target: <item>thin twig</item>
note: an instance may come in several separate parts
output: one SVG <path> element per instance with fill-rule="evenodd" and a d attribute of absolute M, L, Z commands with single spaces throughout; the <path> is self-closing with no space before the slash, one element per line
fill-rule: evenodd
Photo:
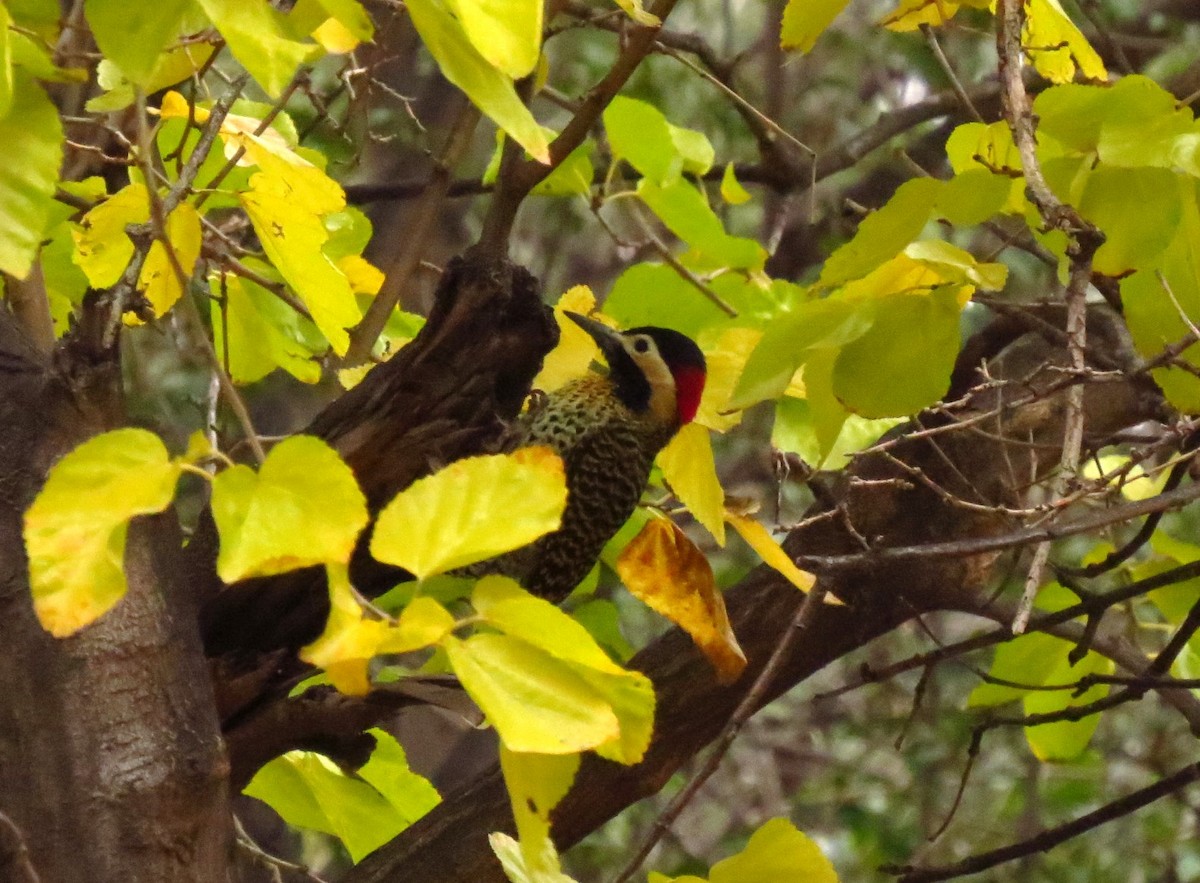
<path fill-rule="evenodd" d="M 954 92 L 958 96 L 964 107 L 975 120 L 982 123 L 985 121 L 963 86 L 941 46 L 933 29 L 928 23 L 921 23 L 920 29 L 935 58 L 946 75 Z"/>
<path fill-rule="evenodd" d="M 719 766 L 744 724 L 760 706 L 762 699 L 793 646 L 807 627 L 824 600 L 825 590 L 819 581 L 806 595 L 788 629 L 784 632 L 764 667 L 731 716 L 716 744 L 697 773 L 659 816 L 651 832 L 627 864 L 615 877 L 613 883 L 625 883 L 636 874 L 642 863 L 668 830 L 670 826 Z"/>

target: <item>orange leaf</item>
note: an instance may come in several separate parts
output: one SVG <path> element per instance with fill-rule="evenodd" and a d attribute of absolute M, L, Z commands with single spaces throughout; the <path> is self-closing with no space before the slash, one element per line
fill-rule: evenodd
<path fill-rule="evenodd" d="M 616 570 L 631 593 L 688 632 L 715 668 L 721 683 L 732 683 L 745 668 L 746 659 L 731 629 L 722 596 L 716 586 L 712 570 L 703 554 L 671 520 L 655 518 L 649 521 L 638 535 L 626 546 L 617 559 Z"/>

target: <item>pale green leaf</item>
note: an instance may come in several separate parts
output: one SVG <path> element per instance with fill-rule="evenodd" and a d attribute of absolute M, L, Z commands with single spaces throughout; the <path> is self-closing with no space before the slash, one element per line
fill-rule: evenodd
<path fill-rule="evenodd" d="M 613 285 L 603 307 L 604 314 L 613 318 L 622 327 L 653 325 L 670 328 L 695 337 L 701 329 L 726 318 L 725 314 L 708 298 L 669 265 L 654 263 L 637 263 L 624 270 Z M 731 274 L 714 281 L 713 289 L 720 291 L 722 279 L 733 279 Z"/>
<path fill-rule="evenodd" d="M 438 0 L 408 0 L 406 5 L 415 27 L 446 78 L 464 92 L 474 104 L 540 162 L 549 163 L 548 140 L 542 129 L 517 94 L 512 79 L 492 65 L 472 44 L 462 26 Z"/>
<path fill-rule="evenodd" d="M 1029 632 L 998 645 L 988 674 L 998 680 L 1037 687 L 1045 684 L 1072 646 L 1061 639 L 1039 632 Z M 985 708 L 1004 704 L 1025 697 L 1031 690 L 1000 683 L 982 682 L 973 689 L 967 700 L 967 708 Z"/>
<path fill-rule="evenodd" d="M 737 268 L 761 269 L 767 257 L 765 249 L 755 240 L 730 235 L 698 189 L 689 182 L 680 178 L 665 185 L 659 185 L 647 177 L 639 182 L 637 194 L 658 218 L 678 237 L 692 247 L 706 265 Z"/>
<path fill-rule="evenodd" d="M 299 211 L 288 197 L 274 193 L 252 191 L 241 194 L 239 198 L 258 234 L 264 250 L 272 263 L 305 304 L 317 326 L 329 341 L 336 354 L 344 354 L 349 346 L 348 329 L 363 317 L 346 276 L 323 252 L 322 247 L 330 236 L 318 217 L 309 211 Z"/>
<path fill-rule="evenodd" d="M 1181 187 L 1184 183 L 1176 173 L 1163 168 L 1115 168 L 1102 165 L 1090 173 L 1078 208 L 1083 217 L 1097 225 L 1107 237 L 1094 256 L 1095 272 L 1118 277 L 1132 270 L 1155 266 L 1158 258 L 1174 240 L 1182 216 Z"/>
<path fill-rule="evenodd" d="M 14 86 L 13 53 L 13 39 L 16 35 L 9 29 L 13 22 L 8 10 L 0 3 L 0 118 L 6 116 L 12 107 Z"/>
<path fill-rule="evenodd" d="M 132 83 L 148 86 L 153 71 L 158 63 L 160 54 L 179 34 L 186 17 L 193 8 L 194 0 L 157 0 L 145 3 L 130 3 L 125 0 L 86 0 L 85 11 L 92 33 L 101 51 L 118 66 Z"/>
<path fill-rule="evenodd" d="M 820 34 L 825 31 L 847 4 L 849 0 L 789 0 L 783 14 L 780 37 L 781 48 L 807 52 L 811 50 Z"/>
<path fill-rule="evenodd" d="M 516 823 L 525 871 L 537 875 L 562 873 L 559 859 L 550 835 L 550 813 L 565 796 L 573 783 L 581 759 L 575 754 L 537 754 L 513 752 L 500 745 L 500 763 Z"/>
<path fill-rule="evenodd" d="M 661 23 L 659 17 L 645 10 L 643 0 L 615 0 L 616 4 L 634 21 L 644 26 L 651 27 L 658 27 Z"/>
<path fill-rule="evenodd" d="M 375 726 L 367 731 L 376 741 L 376 746 L 367 762 L 357 770 L 357 776 L 372 785 L 384 798 L 399 817 L 410 824 L 419 819 L 442 801 L 432 783 L 410 769 L 403 746 L 389 733 Z"/>
<path fill-rule="evenodd" d="M 603 118 L 606 133 L 615 160 L 624 160 L 645 177 L 659 183 L 666 183 L 678 177 L 683 167 L 683 161 L 671 132 L 671 126 L 659 109 L 647 102 L 618 94 L 604 111 Z"/>
<path fill-rule="evenodd" d="M 277 98 L 291 80 L 301 64 L 321 54 L 321 48 L 312 43 L 300 42 L 292 38 L 287 19 L 264 0 L 196 0 L 221 33 L 234 56 L 250 73 L 270 97 Z"/>
<path fill-rule="evenodd" d="M 300 435 L 283 440 L 272 449 L 257 474 L 247 466 L 233 466 L 214 478 L 211 508 L 221 537 L 217 572 L 228 584 L 250 576 L 270 575 L 317 564 L 348 562 L 358 536 L 368 519 L 365 499 L 349 468 L 329 445 L 314 437 Z"/>
<path fill-rule="evenodd" d="M 512 453 L 462 459 L 415 483 L 395 497 L 381 512 L 371 539 L 371 553 L 377 560 L 399 566 L 422 578 L 481 561 L 520 547 L 557 528 L 566 504 L 566 487 L 562 461 L 547 447 L 530 447 Z"/>
<path fill-rule="evenodd" d="M 736 178 L 733 162 L 726 164 L 720 187 L 721 196 L 726 202 L 732 205 L 738 205 L 743 204 L 751 199 L 751 195 Z"/>
<path fill-rule="evenodd" d="M 282 368 L 304 383 L 317 383 L 321 376 L 321 368 L 316 358 L 317 353 L 305 343 L 305 335 L 298 332 L 298 325 L 312 325 L 273 294 L 254 283 L 232 275 L 213 280 L 214 290 L 224 292 L 224 303 L 214 299 L 210 302 L 215 351 L 223 357 L 227 352 L 230 377 L 238 384 L 255 383 L 277 368 Z"/>
<path fill-rule="evenodd" d="M 388 787 L 396 786 L 408 793 L 402 796 L 393 791 L 391 799 L 366 780 L 346 775 L 331 760 L 314 752 L 292 751 L 267 763 L 255 775 L 243 793 L 267 803 L 289 824 L 333 834 L 341 840 L 354 861 L 358 861 L 408 827 L 418 816 L 415 809 L 425 804 L 425 812 L 436 804 L 436 795 L 429 783 L 410 771 L 402 775 L 398 766 L 403 762 L 403 750 L 381 731 L 371 730 L 377 741 L 376 753 L 383 753 L 382 759 L 369 773 Z"/>
<path fill-rule="evenodd" d="M 710 883 L 778 883 L 782 881 L 803 881 L 807 883 L 838 883 L 838 877 L 832 865 L 816 844 L 785 818 L 774 818 L 763 824 L 751 837 L 744 850 L 713 865 L 709 877 Z"/>
<path fill-rule="evenodd" d="M 1100 714 L 1096 713 L 1076 721 L 1065 720 L 1025 728 L 1026 739 L 1037 758 L 1043 761 L 1067 761 L 1076 758 L 1088 745 L 1100 719 Z M 1033 691 L 1025 695 L 1023 702 L 1024 712 L 1028 715 L 1058 712 L 1071 707 L 1090 704 L 1108 695 L 1111 686 L 1099 683 L 1078 695 L 1071 689 L 1052 691 Z M 1059 664 L 1046 679 L 1046 685 L 1072 684 L 1090 674 L 1111 675 L 1115 669 L 1114 662 L 1090 650 L 1078 664 L 1072 665 L 1065 651 L 1059 658 Z"/>
<path fill-rule="evenodd" d="M 0 271 L 22 279 L 27 276 L 45 233 L 53 202 L 53 195 L 62 156 L 62 131 L 57 110 L 40 87 L 25 74 L 17 72 L 10 112 L 0 119 L 0 140 L 10 157 L 19 157 L 20 161 L 4 163 L 0 169 Z"/>
<path fill-rule="evenodd" d="M 956 287 L 945 287 L 923 294 L 896 294 L 879 301 L 871 328 L 859 338 L 843 347 L 835 362 L 832 389 L 847 408 L 863 416 L 876 418 L 903 416 L 914 413 L 938 400 L 946 392 L 960 344 L 959 319 L 962 305 Z M 888 382 L 880 384 L 880 377 L 888 377 Z"/>
<path fill-rule="evenodd" d="M 515 637 L 497 634 L 478 634 L 464 640 L 447 638 L 444 645 L 455 674 L 495 728 L 503 744 L 511 751 L 553 754 L 577 753 L 616 739 L 620 734 L 619 722 L 610 702 L 571 667 L 545 651 Z"/>
<path fill-rule="evenodd" d="M 715 159 L 715 150 L 705 134 L 697 130 L 681 127 L 668 123 L 668 129 L 672 142 L 682 161 L 682 170 L 690 175 L 703 176 L 711 169 Z"/>
<path fill-rule="evenodd" d="M 934 178 L 915 178 L 902 184 L 884 206 L 869 215 L 861 222 L 853 239 L 836 250 L 825 263 L 820 279 L 822 285 L 835 286 L 852 279 L 863 277 L 898 253 L 918 236 L 928 220 L 944 183 Z"/>
<path fill-rule="evenodd" d="M 447 4 L 457 18 L 471 44 L 492 65 L 508 76 L 517 79 L 527 76 L 536 66 L 541 46 L 543 7 L 541 0 L 447 0 Z"/>
<path fill-rule="evenodd" d="M 502 832 L 494 832 L 488 835 L 490 847 L 497 858 L 506 877 L 512 883 L 578 883 L 574 879 L 560 872 L 539 871 L 527 869 L 520 843 L 514 838 Z M 618 0 L 618 2 L 626 3 L 630 0 Z"/>
<path fill-rule="evenodd" d="M 149 431 L 129 428 L 112 431 L 92 438 L 66 455 L 52 469 L 39 494 L 24 516 L 24 535 L 35 611 L 44 628 L 59 638 L 71 634 L 110 610 L 125 594 L 124 556 L 127 525 L 134 516 L 158 512 L 169 506 L 180 471 L 179 464 L 171 460 L 161 440 Z"/>

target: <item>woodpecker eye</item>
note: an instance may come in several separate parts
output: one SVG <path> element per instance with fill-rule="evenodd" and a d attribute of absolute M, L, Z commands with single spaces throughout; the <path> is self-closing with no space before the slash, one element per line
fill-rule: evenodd
<path fill-rule="evenodd" d="M 644 337 L 637 337 L 634 342 L 634 349 L 639 353 L 647 353 L 650 349 L 650 341 Z"/>

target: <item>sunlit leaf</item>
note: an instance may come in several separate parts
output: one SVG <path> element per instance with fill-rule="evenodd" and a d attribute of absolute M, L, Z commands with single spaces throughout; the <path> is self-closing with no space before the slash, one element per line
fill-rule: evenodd
<path fill-rule="evenodd" d="M 708 428 L 698 423 L 690 423 L 680 429 L 658 456 L 656 462 L 662 470 L 663 476 L 679 499 L 693 515 L 714 537 L 721 547 L 725 541 L 724 518 L 724 491 L 717 476 Z"/>
<path fill-rule="evenodd" d="M 1102 81 L 1107 80 L 1107 72 L 1100 57 L 1063 9 L 1058 0 L 1026 0 L 1026 22 L 1022 42 L 1034 66 L 1041 75 L 1056 83 L 1069 83 L 1074 77 L 1077 68 L 1088 79 Z"/>
<path fill-rule="evenodd" d="M 642 0 L 615 0 L 616 4 L 628 14 L 630 18 L 639 24 L 650 27 L 656 27 L 661 24 L 661 20 L 655 15 L 645 10 Z"/>
<path fill-rule="evenodd" d="M 329 235 L 318 217 L 308 211 L 299 211 L 288 197 L 273 193 L 253 191 L 241 194 L 239 198 L 247 213 L 271 262 L 299 296 L 336 353 L 344 354 L 349 345 L 348 328 L 356 324 L 362 316 L 347 278 L 321 250 Z"/>
<path fill-rule="evenodd" d="M 804 881 L 808 883 L 838 883 L 838 877 L 832 865 L 815 843 L 785 818 L 774 818 L 762 825 L 751 837 L 744 850 L 713 865 L 709 877 L 710 883 L 753 883 L 771 881 Z"/>
<path fill-rule="evenodd" d="M 85 11 L 92 33 L 101 51 L 118 66 L 131 81 L 146 87 L 163 50 L 178 36 L 185 19 L 193 5 L 193 0 L 159 0 L 155 2 L 130 4 L 124 0 L 86 0 Z"/>
<path fill-rule="evenodd" d="M 76 262 L 84 272 L 93 287 L 102 288 L 114 285 L 121 277 L 134 254 L 134 244 L 125 231 L 127 225 L 148 222 L 150 212 L 148 191 L 142 183 L 131 183 L 86 213 L 80 221 L 73 234 L 76 247 Z"/>
<path fill-rule="evenodd" d="M 447 4 L 454 13 L 471 43 L 490 64 L 514 79 L 525 77 L 533 71 L 539 55 L 542 35 L 543 3 L 539 0 L 447 0 Z"/>
<path fill-rule="evenodd" d="M 368 619 L 351 586 L 347 564 L 326 564 L 331 609 L 323 633 L 312 643 L 302 648 L 299 654 L 300 659 L 325 670 L 330 682 L 340 691 L 349 695 L 365 695 L 370 688 L 366 670 L 372 658 L 380 652 L 379 648 L 388 630 L 387 623 L 377 619 Z"/>
<path fill-rule="evenodd" d="M 766 260 L 766 252 L 756 240 L 728 234 L 720 220 L 697 188 L 682 178 L 660 185 L 645 177 L 639 184 L 637 190 L 638 195 L 671 232 L 692 247 L 706 264 L 725 267 L 760 269 Z"/>
<path fill-rule="evenodd" d="M 317 383 L 321 376 L 321 367 L 314 357 L 318 354 L 306 344 L 298 329 L 301 324 L 313 326 L 273 294 L 255 283 L 227 274 L 221 281 L 213 280 L 213 290 L 224 292 L 224 304 L 215 299 L 211 302 L 212 325 L 216 352 L 223 358 L 228 352 L 228 370 L 235 383 L 248 384 L 258 381 L 277 368 L 282 368 L 302 382 Z"/>
<path fill-rule="evenodd" d="M 749 516 L 726 512 L 725 517 L 729 523 L 766 564 L 774 569 L 803 592 L 807 592 L 815 582 L 813 575 L 799 569 L 791 558 L 773 538 L 764 526 Z"/>
<path fill-rule="evenodd" d="M 731 408 L 730 401 L 750 355 L 762 337 L 762 332 L 752 328 L 732 327 L 722 332 L 714 346 L 704 348 L 707 368 L 705 386 L 694 422 L 720 432 L 724 432 L 741 422 L 742 411 Z"/>
<path fill-rule="evenodd" d="M 880 24 L 891 30 L 899 32 L 907 32 L 916 30 L 922 25 L 941 26 L 955 16 L 961 4 L 952 0 L 901 0 L 896 8 L 881 19 Z"/>
<path fill-rule="evenodd" d="M 421 578 L 468 565 L 516 549 L 559 527 L 566 502 L 565 475 L 561 459 L 547 447 L 529 447 L 507 454 L 463 458 L 416 482 L 396 496 L 381 512 L 371 540 L 371 553 L 377 560 L 402 567 Z"/>
<path fill-rule="evenodd" d="M 258 473 L 243 464 L 225 470 L 214 479 L 211 506 L 221 539 L 217 567 L 222 580 L 231 583 L 250 576 L 270 575 L 319 564 L 348 562 L 358 535 L 368 520 L 366 501 L 350 470 L 333 449 L 316 437 L 299 435 L 284 440 L 272 448 Z"/>
<path fill-rule="evenodd" d="M 489 845 L 500 863 L 503 871 L 510 883 L 577 883 L 575 879 L 559 872 L 538 871 L 527 869 L 521 845 L 516 839 L 502 832 L 494 832 L 489 835 Z"/>
<path fill-rule="evenodd" d="M 219 30 L 234 56 L 258 82 L 270 97 L 278 97 L 291 80 L 300 65 L 321 53 L 320 47 L 293 39 L 285 17 L 264 0 L 198 0 L 200 5 Z"/>
<path fill-rule="evenodd" d="M 455 628 L 455 618 L 437 601 L 430 597 L 421 596 L 412 600 L 403 610 L 395 627 L 389 629 L 380 646 L 379 653 L 405 653 L 431 646 L 438 642 Z"/>
<path fill-rule="evenodd" d="M 783 12 L 780 38 L 781 48 L 807 52 L 812 49 L 818 37 L 823 33 L 846 6 L 849 0 L 789 0 Z"/>
<path fill-rule="evenodd" d="M 587 316 L 594 312 L 596 305 L 595 296 L 587 286 L 579 285 L 570 289 L 561 296 L 554 309 L 554 316 L 560 332 L 559 342 L 543 361 L 542 369 L 533 382 L 534 388 L 550 392 L 569 381 L 586 375 L 589 365 L 598 357 L 599 348 L 592 337 L 575 322 L 564 315 L 564 311 L 571 311 Z M 604 321 L 602 316 L 596 320 Z"/>
<path fill-rule="evenodd" d="M 202 239 L 200 216 L 190 204 L 182 203 L 166 218 L 165 231 L 167 240 L 178 264 L 177 268 L 163 242 L 156 239 L 151 245 L 141 271 L 138 286 L 152 306 L 156 316 L 162 316 L 186 293 L 179 276 L 180 270 L 186 280 L 190 280 L 201 251 Z"/>
<path fill-rule="evenodd" d="M 18 71 L 14 80 L 12 105 L 0 123 L 0 141 L 10 156 L 20 157 L 20 162 L 6 162 L 0 168 L 0 270 L 21 279 L 28 275 L 47 225 L 54 196 L 54 186 L 59 177 L 59 165 L 62 161 L 62 131 L 58 111 L 35 82 Z"/>
<path fill-rule="evenodd" d="M 462 26 L 438 0 L 410 0 L 405 5 L 420 36 L 448 80 L 459 88 L 489 117 L 540 162 L 549 163 L 548 141 L 542 129 L 517 94 L 512 80 L 483 57 L 471 42 Z"/>
<path fill-rule="evenodd" d="M 751 200 L 751 195 L 736 178 L 733 163 L 731 162 L 726 164 L 720 187 L 721 196 L 728 203 L 732 205 L 740 205 Z"/>
<path fill-rule="evenodd" d="M 314 752 L 292 751 L 269 762 L 257 772 L 243 793 L 267 803 L 289 824 L 324 832 L 339 837 L 354 861 L 358 861 L 398 834 L 436 805 L 440 799 L 430 783 L 409 769 L 402 747 L 383 730 L 372 729 L 378 746 L 355 778 L 343 772 L 331 760 Z"/>
<path fill-rule="evenodd" d="M 124 555 L 127 529 L 132 517 L 161 511 L 169 505 L 182 467 L 171 459 L 160 438 L 147 430 L 129 428 L 112 431 L 92 438 L 69 453 L 52 468 L 46 482 L 24 517 L 24 535 L 35 611 L 43 627 L 58 638 L 70 635 L 103 615 L 125 595 Z"/>
<path fill-rule="evenodd" d="M 443 644 L 455 674 L 495 728 L 503 744 L 511 751 L 553 754 L 577 753 L 616 739 L 620 736 L 620 724 L 609 701 L 569 666 L 545 651 L 518 638 L 500 634 L 476 634 L 464 640 L 448 637 Z"/>
<path fill-rule="evenodd" d="M 715 668 L 721 682 L 728 683 L 736 680 L 746 666 L 746 660 L 731 629 L 722 596 L 716 586 L 712 570 L 704 556 L 677 526 L 668 519 L 656 518 L 651 520 L 617 558 L 617 572 L 629 591 L 649 606 L 687 631 Z"/>
<path fill-rule="evenodd" d="M 603 118 L 606 132 L 615 160 L 624 160 L 642 175 L 657 182 L 665 183 L 677 177 L 682 170 L 683 161 L 671 133 L 671 127 L 661 110 L 646 101 L 617 95 L 604 111 Z"/>
<path fill-rule="evenodd" d="M 550 837 L 550 813 L 565 796 L 573 783 L 581 759 L 575 754 L 564 755 L 519 753 L 513 752 L 500 745 L 500 764 L 509 796 L 517 829 L 526 872 L 538 875 L 562 873 L 556 849 Z"/>

